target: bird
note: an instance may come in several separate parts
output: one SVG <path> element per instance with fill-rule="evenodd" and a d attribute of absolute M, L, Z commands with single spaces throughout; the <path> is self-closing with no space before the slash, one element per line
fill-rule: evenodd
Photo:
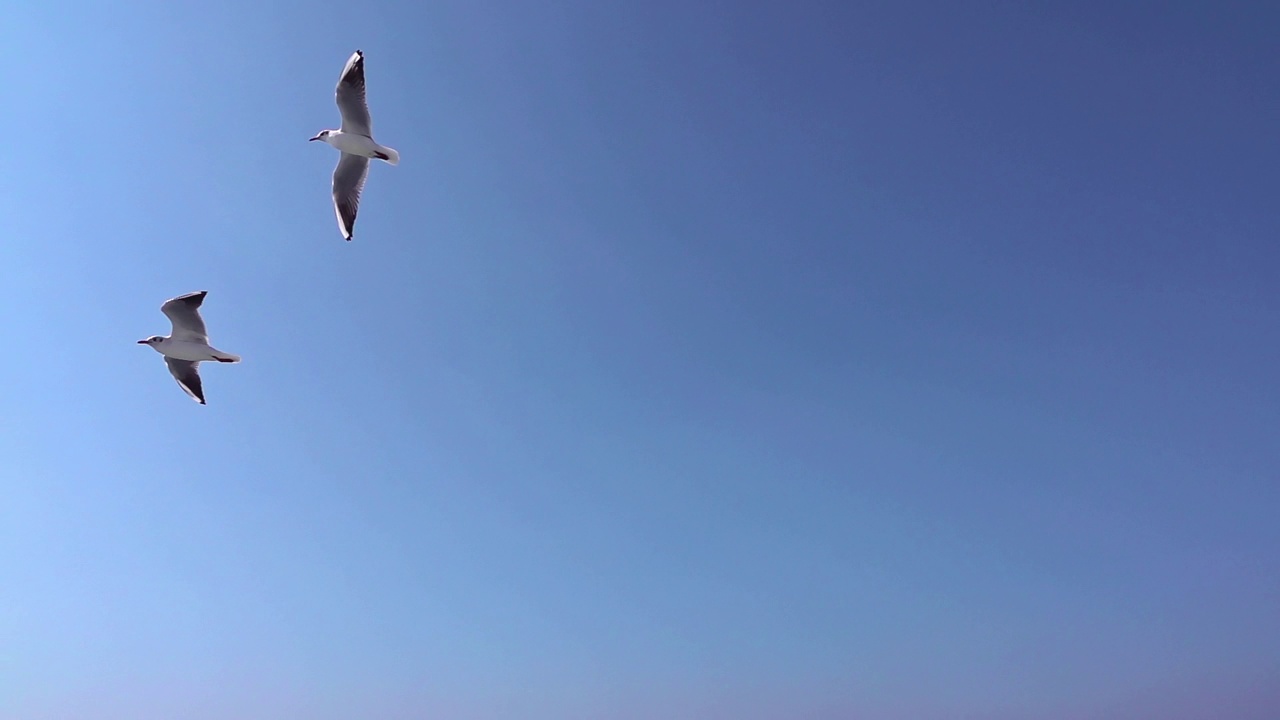
<path fill-rule="evenodd" d="M 311 137 L 309 141 L 320 140 L 340 150 L 341 154 L 332 179 L 332 197 L 340 231 L 347 241 L 351 241 L 357 213 L 371 158 L 382 160 L 393 166 L 400 162 L 397 150 L 379 144 L 372 139 L 371 119 L 365 95 L 364 55 L 358 48 L 350 57 L 345 65 L 335 90 L 336 103 L 343 118 L 340 129 L 326 129 Z"/>
<path fill-rule="evenodd" d="M 197 366 L 199 362 L 214 361 L 225 363 L 240 363 L 240 356 L 224 352 L 210 346 L 205 324 L 198 311 L 208 291 L 197 291 L 166 300 L 159 309 L 172 321 L 172 331 L 170 337 L 154 336 L 136 342 L 151 347 L 163 355 L 170 372 L 183 390 L 194 400 L 206 406 L 202 385 Z"/>

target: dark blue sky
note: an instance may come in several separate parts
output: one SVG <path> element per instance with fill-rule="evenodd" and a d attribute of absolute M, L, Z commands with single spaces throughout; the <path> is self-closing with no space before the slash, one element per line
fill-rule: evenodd
<path fill-rule="evenodd" d="M 0 717 L 54 720 L 421 718 L 1056 718 L 1269 719 L 1280 713 L 1280 382 L 1279 296 L 1280 12 L 1266 3 L 624 3 L 583 1 L 531 3 L 361 3 L 361 18 L 336 1 L 196 5 L 36 2 L 7 10 L 0 84 L 10 119 L 0 196 L 9 238 L 0 246 L 0 370 Z M 401 165 L 372 167 L 354 242 L 341 241 L 327 194 L 335 151 L 305 139 L 338 122 L 332 87 L 352 50 L 364 49 L 376 139 L 401 151 Z M 202 288 L 212 342 L 245 362 L 203 370 L 208 408 L 190 402 L 139 338 L 169 331 L 160 302 Z"/>

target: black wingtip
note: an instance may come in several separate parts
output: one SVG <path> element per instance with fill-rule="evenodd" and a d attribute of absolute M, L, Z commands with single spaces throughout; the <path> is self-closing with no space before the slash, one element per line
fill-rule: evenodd
<path fill-rule="evenodd" d="M 180 301 L 187 304 L 193 304 L 197 306 L 202 303 L 208 292 L 207 290 L 201 290 L 180 295 L 172 299 L 174 301 Z"/>

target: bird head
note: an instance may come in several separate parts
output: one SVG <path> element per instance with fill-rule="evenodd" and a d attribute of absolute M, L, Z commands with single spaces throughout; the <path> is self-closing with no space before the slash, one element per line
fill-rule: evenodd
<path fill-rule="evenodd" d="M 147 345 L 156 346 L 162 342 L 164 338 L 160 336 L 152 336 L 142 340 L 137 341 L 137 344 L 142 344 Z"/>
<path fill-rule="evenodd" d="M 332 131 L 327 129 L 321 131 L 316 135 L 309 139 L 309 141 L 322 140 L 326 140 L 329 136 Z"/>

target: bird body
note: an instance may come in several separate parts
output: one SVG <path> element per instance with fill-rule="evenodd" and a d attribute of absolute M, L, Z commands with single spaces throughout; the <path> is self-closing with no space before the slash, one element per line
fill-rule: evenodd
<path fill-rule="evenodd" d="M 178 360 L 197 362 L 206 361 L 231 362 L 240 362 L 240 357 L 233 354 L 223 352 L 204 343 L 172 339 L 172 337 L 164 337 L 157 341 L 148 343 L 152 348 L 166 357 Z"/>
<path fill-rule="evenodd" d="M 320 139 L 347 154 L 367 158 L 383 160 L 394 166 L 399 163 L 399 156 L 396 150 L 382 146 L 366 135 L 335 130 L 329 130 L 322 133 Z"/>

